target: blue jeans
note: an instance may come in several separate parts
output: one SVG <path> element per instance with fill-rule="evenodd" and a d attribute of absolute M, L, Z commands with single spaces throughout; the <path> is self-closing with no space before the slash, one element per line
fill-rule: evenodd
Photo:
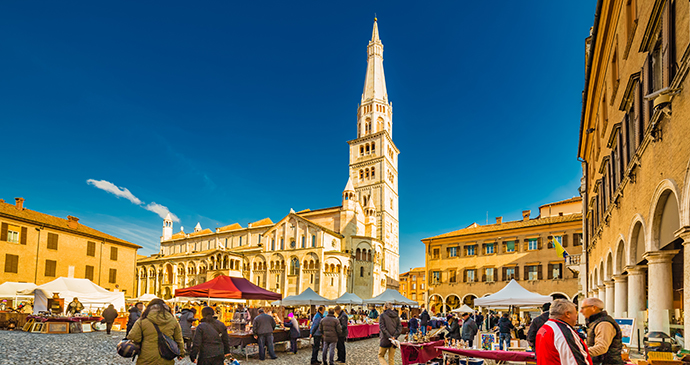
<path fill-rule="evenodd" d="M 504 350 L 503 346 L 504 340 L 506 344 L 505 350 L 509 350 L 508 349 L 510 345 L 511 336 L 510 333 L 500 333 L 499 338 L 499 346 L 500 350 Z"/>
<path fill-rule="evenodd" d="M 274 342 L 273 333 L 263 334 L 258 335 L 258 339 L 259 355 L 260 360 L 265 360 L 265 347 L 269 347 L 268 348 L 269 357 L 273 359 L 277 357 L 274 351 Z"/>
<path fill-rule="evenodd" d="M 330 365 L 334 364 L 334 358 L 336 346 L 337 342 L 329 342 L 323 341 L 322 357 L 322 361 L 323 365 L 332 364 Z M 327 356 L 328 354 L 328 359 L 329 361 L 327 363 Z"/>
<path fill-rule="evenodd" d="M 420 329 L 421 331 L 422 336 L 425 336 L 427 332 L 427 325 L 421 325 Z"/>

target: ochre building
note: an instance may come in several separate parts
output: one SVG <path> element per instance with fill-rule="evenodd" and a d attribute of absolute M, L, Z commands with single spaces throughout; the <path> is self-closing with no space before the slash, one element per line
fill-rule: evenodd
<path fill-rule="evenodd" d="M 425 267 L 418 267 L 399 275 L 399 290 L 401 294 L 407 298 L 418 302 L 420 306 L 426 302 L 426 281 L 425 279 L 426 271 Z"/>
<path fill-rule="evenodd" d="M 688 1 L 670 0 L 601 1 L 597 3 L 595 21 L 586 44 L 586 69 L 579 140 L 578 156 L 582 161 L 584 182 L 581 190 L 586 203 L 585 243 L 587 255 L 586 293 L 605 300 L 607 311 L 617 317 L 637 318 L 636 327 L 669 334 L 684 333 L 685 348 L 690 348 L 690 333 L 688 329 L 690 297 L 684 290 L 690 283 L 690 145 L 690 98 L 686 89 L 690 52 L 690 7 Z"/>
<path fill-rule="evenodd" d="M 106 289 L 113 291 L 118 290 L 124 292 L 126 297 L 132 297 L 136 291 L 135 274 L 137 250 L 140 246 L 112 236 L 81 224 L 78 218 L 71 216 L 64 219 L 24 208 L 24 198 L 15 198 L 15 205 L 0 201 L 0 264 L 4 269 L 0 274 L 0 282 L 25 282 L 40 285 L 61 277 L 86 278 Z"/>
<path fill-rule="evenodd" d="M 392 106 L 388 99 L 383 68 L 383 49 L 376 21 L 367 50 L 368 57 L 364 89 L 357 112 L 356 138 L 349 141 L 349 178 L 341 197 L 341 205 L 324 209 L 293 211 L 275 223 L 268 218 L 243 226 L 237 223 L 213 229 L 204 229 L 199 225 L 190 233 L 180 232 L 173 234 L 172 220 L 168 216 L 164 221 L 160 252 L 156 255 L 138 260 L 138 294 L 151 293 L 170 299 L 175 289 L 202 283 L 221 274 L 245 277 L 257 285 L 286 296 L 300 293 L 309 287 L 321 295 L 331 299 L 351 291 L 363 298 L 371 298 L 389 287 L 397 287 L 399 255 L 398 196 L 398 150 L 393 141 Z"/>
<path fill-rule="evenodd" d="M 581 198 L 574 198 L 541 206 L 538 218 L 530 219 L 531 210 L 523 211 L 523 220 L 504 222 L 497 216 L 495 224 L 486 225 L 472 224 L 466 228 L 421 240 L 426 248 L 427 306 L 433 313 L 448 312 L 465 304 L 472 306 L 476 298 L 483 297 L 501 290 L 512 279 L 516 279 L 525 289 L 545 295 L 561 295 L 577 302 L 579 298 L 578 276 L 580 271 L 580 262 L 582 229 Z M 557 254 L 553 243 L 554 239 L 560 242 L 570 255 L 567 260 Z"/>

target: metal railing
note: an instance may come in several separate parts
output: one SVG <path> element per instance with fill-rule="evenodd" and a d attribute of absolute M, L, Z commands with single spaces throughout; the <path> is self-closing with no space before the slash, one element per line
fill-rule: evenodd
<path fill-rule="evenodd" d="M 565 260 L 566 266 L 579 265 L 580 265 L 581 261 L 582 254 L 576 254 L 574 255 L 570 255 L 565 258 Z"/>

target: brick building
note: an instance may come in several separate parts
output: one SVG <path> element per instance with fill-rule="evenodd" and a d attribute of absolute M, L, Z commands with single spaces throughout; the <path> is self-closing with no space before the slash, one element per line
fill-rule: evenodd
<path fill-rule="evenodd" d="M 690 145 L 687 138 L 690 133 L 690 106 L 686 91 L 690 52 L 690 6 L 687 1 L 671 0 L 631 0 L 621 1 L 599 0 L 590 37 L 586 40 L 586 68 L 578 152 L 583 168 L 582 195 L 586 202 L 585 223 L 586 268 L 588 275 L 584 284 L 588 295 L 597 296 L 605 301 L 607 310 L 615 316 L 636 318 L 638 327 L 647 327 L 649 331 L 684 332 L 685 348 L 690 347 L 690 333 L 688 329 L 690 297 L 683 291 L 690 283 Z"/>
<path fill-rule="evenodd" d="M 64 219 L 24 208 L 24 198 L 16 198 L 14 205 L 0 201 L 0 264 L 4 269 L 0 274 L 0 282 L 27 282 L 39 285 L 49 282 L 59 277 L 86 278 L 109 290 L 120 290 L 128 297 L 132 297 L 135 292 L 135 281 L 136 253 L 140 246 L 112 236 L 81 224 L 78 218 L 71 216 Z"/>
<path fill-rule="evenodd" d="M 425 295 L 426 291 L 426 271 L 425 267 L 418 267 L 399 275 L 399 290 L 401 294 L 407 298 L 418 302 L 420 305 L 426 303 L 426 299 Z"/>
<path fill-rule="evenodd" d="M 580 271 L 580 262 L 582 227 L 581 198 L 578 197 L 542 206 L 538 218 L 530 219 L 531 210 L 523 211 L 523 220 L 503 222 L 501 217 L 496 218 L 496 224 L 482 225 L 475 223 L 463 229 L 424 239 L 428 290 L 428 307 L 433 313 L 446 312 L 459 307 L 464 303 L 472 306 L 475 298 L 492 294 L 503 288 L 508 281 L 515 279 L 528 290 L 545 295 L 561 294 L 570 299 L 579 300 L 578 275 Z M 557 239 L 571 255 L 567 261 L 556 253 L 552 241 Z"/>

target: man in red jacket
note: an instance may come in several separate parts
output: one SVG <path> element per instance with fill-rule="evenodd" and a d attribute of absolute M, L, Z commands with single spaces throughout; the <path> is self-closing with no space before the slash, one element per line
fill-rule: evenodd
<path fill-rule="evenodd" d="M 536 338 L 536 353 L 538 365 L 593 365 L 586 343 L 581 339 L 573 328 L 577 321 L 578 312 L 576 307 L 573 303 L 563 299 L 554 300 L 550 308 L 550 319 L 538 330 Z"/>

